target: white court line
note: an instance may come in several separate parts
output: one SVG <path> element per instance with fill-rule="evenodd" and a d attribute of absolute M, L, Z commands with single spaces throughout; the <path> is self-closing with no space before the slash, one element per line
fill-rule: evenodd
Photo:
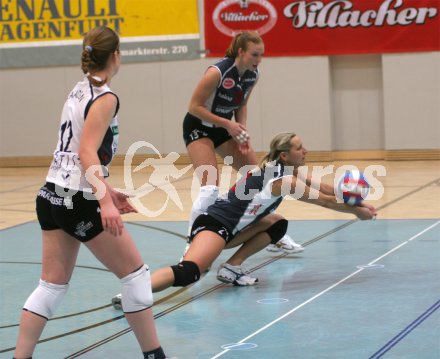
<path fill-rule="evenodd" d="M 347 280 L 367 268 L 362 268 L 347 276 L 341 280 L 327 288 L 296 307 L 291 310 L 280 317 L 269 323 L 247 337 L 236 343 L 239 344 L 244 342 L 270 327 L 274 324 L 293 313 L 304 306 Z M 438 225 L 440 221 L 438 221 L 425 229 L 386 253 L 369 263 L 369 265 L 373 264 L 383 258 L 400 248 L 421 235 Z M 214 359 L 218 358 L 229 351 L 229 349 L 224 350 L 210 359 Z"/>

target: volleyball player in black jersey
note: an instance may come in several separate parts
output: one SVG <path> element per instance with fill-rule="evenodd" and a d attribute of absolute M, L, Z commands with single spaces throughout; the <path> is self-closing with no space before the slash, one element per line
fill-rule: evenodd
<path fill-rule="evenodd" d="M 218 195 L 218 170 L 216 154 L 223 158 L 227 156 L 232 156 L 232 166 L 237 171 L 245 165 L 256 165 L 258 161 L 255 153 L 250 143 L 250 139 L 247 129 L 247 103 L 259 77 L 259 71 L 258 67 L 264 53 L 264 42 L 257 32 L 245 31 L 234 36 L 226 52 L 225 57 L 209 67 L 194 90 L 183 125 L 183 136 L 189 156 L 201 182 L 200 192 L 193 205 L 189 225 L 189 230 L 195 218 L 214 202 Z M 274 252 L 282 250 L 288 253 L 302 252 L 304 248 L 286 235 L 279 242 L 268 245 L 267 249 Z"/>
<path fill-rule="evenodd" d="M 311 178 L 302 178 L 298 173 L 298 167 L 304 165 L 306 150 L 300 137 L 292 133 L 279 133 L 271 142 L 269 153 L 263 158 L 258 167 L 250 172 L 229 191 L 227 197 L 217 199 L 214 204 L 210 205 L 205 214 L 198 215 L 193 224 L 190 235 L 191 244 L 182 261 L 176 265 L 160 269 L 152 273 L 152 290 L 156 292 L 172 286 L 185 286 L 197 281 L 202 273 L 207 269 L 225 248 L 240 247 L 220 268 L 216 276 L 221 281 L 243 286 L 255 284 L 258 280 L 246 274 L 241 265 L 248 258 L 264 248 L 270 243 L 275 243 L 286 234 L 287 220 L 274 212 L 286 195 L 293 194 L 296 199 L 338 211 L 351 213 L 362 220 L 373 219 L 376 215 L 376 208 L 364 202 L 357 206 L 350 206 L 337 200 L 332 185 L 314 183 Z M 313 187 L 313 191 L 318 191 L 317 195 L 310 196 Z"/>
<path fill-rule="evenodd" d="M 193 92 L 188 111 L 183 124 L 183 135 L 188 153 L 195 168 L 210 165 L 217 170 L 216 153 L 222 157 L 233 156 L 232 166 L 237 170 L 245 165 L 258 163 L 255 154 L 251 147 L 247 131 L 247 103 L 252 91 L 258 80 L 259 74 L 258 66 L 261 62 L 264 51 L 264 43 L 260 36 L 255 32 L 246 31 L 238 34 L 234 37 L 224 57 L 208 68 Z M 208 178 L 207 174 L 201 174 L 201 185 L 217 185 L 218 177 Z"/>

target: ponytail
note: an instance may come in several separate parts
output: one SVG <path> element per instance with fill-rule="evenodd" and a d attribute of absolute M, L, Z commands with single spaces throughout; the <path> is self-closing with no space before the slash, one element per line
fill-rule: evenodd
<path fill-rule="evenodd" d="M 259 169 L 263 169 L 271 163 L 278 161 L 282 152 L 290 151 L 291 145 L 291 139 L 297 135 L 291 132 L 284 132 L 276 135 L 272 140 L 270 144 L 270 151 L 266 154 L 263 157 L 260 161 L 258 165 Z"/>
<path fill-rule="evenodd" d="M 86 74 L 91 84 L 98 87 L 104 85 L 107 81 L 107 79 L 101 79 L 92 75 L 96 72 L 105 69 L 111 56 L 114 52 L 119 50 L 119 36 L 111 29 L 105 26 L 101 26 L 91 30 L 84 36 L 83 45 L 83 49 L 81 57 L 81 68 L 84 74 Z"/>
<path fill-rule="evenodd" d="M 251 42 L 257 44 L 263 43 L 262 39 L 258 33 L 254 31 L 244 31 L 235 35 L 225 53 L 225 57 L 234 58 L 234 59 L 238 56 L 238 52 L 240 48 L 245 51 L 246 51 L 248 47 L 248 43 Z"/>

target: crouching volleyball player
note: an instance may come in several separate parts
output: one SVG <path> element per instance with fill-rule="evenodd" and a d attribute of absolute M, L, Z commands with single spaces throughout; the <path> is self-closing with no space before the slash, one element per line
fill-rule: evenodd
<path fill-rule="evenodd" d="M 233 187 L 225 198 L 220 197 L 195 219 L 189 236 L 190 246 L 178 264 L 160 269 L 151 274 L 153 292 L 161 291 L 171 286 L 182 287 L 195 283 L 220 254 L 223 249 L 240 247 L 218 270 L 217 275 L 218 280 L 240 286 L 255 285 L 259 280 L 249 275 L 242 267 L 244 261 L 270 244 L 276 243 L 287 233 L 288 221 L 274 212 L 286 195 L 293 194 L 298 184 L 304 188 L 302 197 L 294 196 L 299 200 L 338 211 L 351 213 L 363 220 L 374 219 L 377 213 L 374 207 L 362 201 L 358 206 L 350 206 L 337 200 L 333 187 L 325 184 L 318 186 L 309 178 L 299 179 L 297 168 L 305 164 L 306 150 L 300 137 L 293 133 L 280 133 L 271 140 L 270 150 L 257 167 Z M 310 199 L 311 185 L 315 188 L 319 187 L 319 195 Z M 113 304 L 121 303 L 121 294 L 113 298 Z M 122 294 L 122 304 L 125 299 Z"/>
<path fill-rule="evenodd" d="M 214 261 L 225 248 L 240 247 L 217 271 L 217 280 L 241 286 L 254 285 L 259 280 L 247 274 L 241 265 L 245 260 L 271 243 L 276 243 L 287 233 L 288 221 L 274 212 L 286 195 L 295 193 L 295 187 L 303 181 L 298 177 L 297 168 L 304 165 L 306 151 L 299 136 L 292 133 L 281 133 L 274 137 L 271 143 L 269 152 L 262 160 L 256 169 L 250 172 L 247 177 L 237 183 L 228 193 L 227 197 L 219 199 L 209 206 L 206 212 L 195 219 L 190 235 L 190 245 L 181 262 L 175 265 L 159 269 L 152 274 L 152 283 L 153 293 L 172 286 L 186 286 L 199 280 L 201 275 Z M 319 187 L 319 195 L 310 199 L 311 183 L 309 179 L 305 179 L 301 184 L 304 188 L 303 196 L 297 199 L 341 212 L 350 212 L 362 220 L 374 219 L 377 210 L 372 206 L 363 202 L 356 206 L 350 206 L 337 200 L 332 187 L 324 184 Z M 124 303 L 124 295 L 121 302 Z"/>

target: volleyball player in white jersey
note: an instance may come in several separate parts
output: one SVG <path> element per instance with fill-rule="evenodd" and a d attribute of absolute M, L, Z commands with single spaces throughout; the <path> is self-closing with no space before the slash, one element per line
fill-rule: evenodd
<path fill-rule="evenodd" d="M 37 216 L 42 230 L 43 251 L 42 272 L 39 284 L 24 304 L 14 358 L 31 358 L 42 331 L 67 292 L 81 243 L 85 244 L 95 256 L 99 260 L 120 279 L 124 296 L 123 309 L 127 320 L 134 332 L 145 358 L 151 359 L 166 358 L 157 337 L 151 306 L 153 302 L 149 269 L 145 264 L 130 235 L 125 228 L 121 219 L 121 214 L 136 211 L 128 202 L 126 196 L 116 192 L 106 180 L 107 168 L 116 150 L 118 135 L 117 115 L 119 107 L 119 99 L 109 88 L 111 81 L 120 68 L 119 36 L 108 27 L 98 27 L 85 34 L 80 67 L 86 75 L 73 89 L 68 96 L 62 112 L 58 142 L 45 184 L 39 191 L 36 201 Z"/>
<path fill-rule="evenodd" d="M 212 178 L 204 171 L 199 172 L 201 183 L 200 193 L 194 202 L 190 216 L 189 230 L 195 218 L 216 200 L 219 192 L 218 183 L 218 170 L 216 154 L 222 157 L 233 156 L 232 167 L 238 171 L 245 165 L 254 165 L 258 162 L 255 153 L 250 144 L 250 139 L 246 128 L 247 124 L 247 103 L 259 77 L 259 67 L 264 51 L 264 42 L 257 32 L 245 31 L 234 36 L 228 48 L 224 57 L 208 68 L 193 93 L 183 125 L 183 135 L 188 153 L 196 171 L 208 167 L 216 171 Z M 289 253 L 296 253 L 301 252 L 305 249 L 286 234 L 279 242 L 268 245 L 267 250 L 275 252 L 282 251 Z"/>
<path fill-rule="evenodd" d="M 274 212 L 285 195 L 292 194 L 299 200 L 338 211 L 352 213 L 362 220 L 373 219 L 377 210 L 372 206 L 363 202 L 358 206 L 351 206 L 337 201 L 333 187 L 325 184 L 318 185 L 313 182 L 313 188 L 319 188 L 319 193 L 317 197 L 310 198 L 312 182 L 309 178 L 299 179 L 297 168 L 304 165 L 306 151 L 299 136 L 292 133 L 281 133 L 274 137 L 270 146 L 270 152 L 263 158 L 258 167 L 237 183 L 228 193 L 227 198 L 220 198 L 208 208 L 206 212 L 195 219 L 190 236 L 191 244 L 182 261 L 176 265 L 159 269 L 151 274 L 153 293 L 174 286 L 185 286 L 196 282 L 200 276 L 213 262 L 225 248 L 240 247 L 218 271 L 217 278 L 222 281 L 242 286 L 255 284 L 259 280 L 246 274 L 241 265 L 248 258 L 264 248 L 270 243 L 275 243 L 286 234 L 287 220 Z M 303 186 L 305 192 L 300 196 L 295 192 L 297 185 Z"/>

